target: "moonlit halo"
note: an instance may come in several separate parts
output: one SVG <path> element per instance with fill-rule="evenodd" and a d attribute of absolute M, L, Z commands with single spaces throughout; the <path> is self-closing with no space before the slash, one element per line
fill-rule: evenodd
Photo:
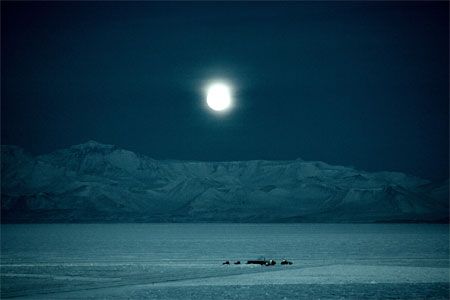
<path fill-rule="evenodd" d="M 227 110 L 231 107 L 232 103 L 231 95 L 231 91 L 230 87 L 226 84 L 221 82 L 217 82 L 212 84 L 208 86 L 207 91 L 207 103 L 209 107 L 213 110 L 218 112 L 222 112 Z"/>

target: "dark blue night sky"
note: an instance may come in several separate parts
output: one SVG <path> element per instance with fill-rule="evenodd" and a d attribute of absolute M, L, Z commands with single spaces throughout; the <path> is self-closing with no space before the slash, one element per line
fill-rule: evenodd
<path fill-rule="evenodd" d="M 276 3 L 236 2 L 176 2 L 164 3 L 146 2 L 124 3 L 64 2 L 50 3 L 2 2 L 2 81 L 1 126 L 2 144 L 17 144 L 38 155 L 92 139 L 158 158 L 201 160 L 297 159 L 320 160 L 331 164 L 350 165 L 369 171 L 392 170 L 434 179 L 448 178 L 449 111 L 448 2 L 392 2 L 281 2 Z M 205 108 L 203 89 L 207 82 L 216 79 L 228 80 L 234 86 L 236 106 L 228 115 L 219 116 Z"/>

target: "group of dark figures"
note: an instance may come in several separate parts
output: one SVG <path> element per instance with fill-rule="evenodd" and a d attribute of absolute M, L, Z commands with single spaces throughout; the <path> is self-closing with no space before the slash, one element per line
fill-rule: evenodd
<path fill-rule="evenodd" d="M 275 262 L 277 261 L 270 259 L 271 260 L 260 259 L 256 260 L 249 260 L 245 263 L 248 264 L 255 264 L 267 266 L 273 266 L 277 263 Z M 283 260 L 279 263 L 282 265 L 291 265 L 294 263 L 283 258 Z M 228 261 L 223 262 L 223 265 L 230 265 L 230 261 L 226 260 Z M 237 261 L 232 264 L 239 265 L 242 263 L 239 261 Z"/>

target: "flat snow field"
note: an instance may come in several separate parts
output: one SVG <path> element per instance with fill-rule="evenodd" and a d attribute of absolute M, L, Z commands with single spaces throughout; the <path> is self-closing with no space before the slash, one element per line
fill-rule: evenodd
<path fill-rule="evenodd" d="M 24 225 L 1 225 L 1 298 L 46 299 L 292 299 L 449 299 L 449 226 L 425 224 L 44 224 Z M 222 265 L 225 260 L 243 262 L 260 257 L 280 261 L 284 257 L 294 262 L 291 266 Z"/>

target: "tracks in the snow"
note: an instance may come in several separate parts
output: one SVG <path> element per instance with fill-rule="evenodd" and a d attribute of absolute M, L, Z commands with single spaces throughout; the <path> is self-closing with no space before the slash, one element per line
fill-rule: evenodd
<path fill-rule="evenodd" d="M 237 267 L 233 266 L 223 266 L 212 269 L 204 268 L 187 269 L 183 269 L 164 274 L 152 272 L 148 273 L 144 272 L 139 272 L 118 278 L 116 277 L 109 277 L 113 274 L 107 274 L 109 278 L 102 277 L 97 281 L 88 282 L 83 280 L 83 276 L 64 276 L 64 280 L 82 281 L 83 283 L 70 286 L 58 286 L 58 287 L 21 290 L 15 291 L 9 291 L 1 293 L 1 298 L 32 297 L 42 297 L 55 298 L 52 295 L 63 293 L 73 293 L 106 289 L 131 287 L 132 286 L 146 285 L 197 279 L 219 278 L 243 274 L 247 274 L 276 271 L 295 268 L 296 267 L 270 267 L 260 266 L 256 267 L 244 266 Z M 57 280 L 62 276 L 53 276 L 50 274 L 39 274 L 39 277 L 43 276 Z M 36 277 L 36 274 L 28 274 L 30 278 Z M 21 280 L 25 277 L 26 274 L 21 274 Z"/>

